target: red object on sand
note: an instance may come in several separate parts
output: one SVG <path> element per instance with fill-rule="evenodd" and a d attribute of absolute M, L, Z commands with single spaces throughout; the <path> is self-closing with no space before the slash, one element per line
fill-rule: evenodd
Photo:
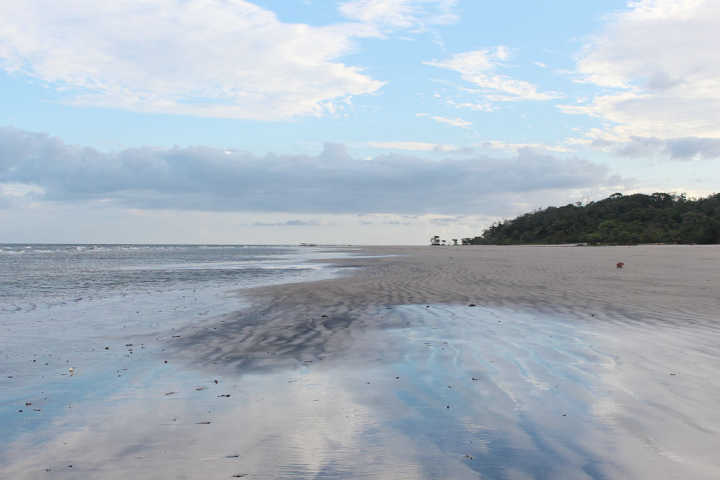
<path fill-rule="evenodd" d="M 622 269 L 624 266 L 624 262 L 618 262 L 616 265 L 616 266 L 618 269 Z"/>

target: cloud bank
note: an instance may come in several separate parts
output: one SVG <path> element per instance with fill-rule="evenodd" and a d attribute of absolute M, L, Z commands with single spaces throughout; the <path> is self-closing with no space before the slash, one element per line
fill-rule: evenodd
<path fill-rule="evenodd" d="M 376 28 L 369 24 L 351 23 L 320 27 L 282 22 L 270 11 L 243 0 L 205 0 L 201 1 L 167 0 L 125 0 L 117 2 L 32 0 L 0 2 L 0 68 L 38 79 L 56 88 L 66 102 L 77 105 L 121 108 L 134 111 L 262 120 L 275 120 L 303 116 L 318 116 L 335 112 L 354 96 L 375 93 L 384 84 L 363 73 L 360 67 L 342 64 L 338 59 L 351 51 L 353 38 L 379 35 Z"/>
<path fill-rule="evenodd" d="M 258 155 L 207 147 L 161 149 L 146 147 L 106 153 L 90 148 L 68 145 L 51 136 L 0 127 L 0 185 L 19 185 L 32 201 L 73 202 L 92 202 L 128 208 L 219 211 L 323 213 L 494 214 L 508 209 L 503 204 L 509 195 L 537 197 L 554 192 L 563 197 L 568 190 L 602 188 L 619 182 L 606 168 L 577 158 L 561 158 L 526 149 L 509 158 L 496 158 L 480 155 L 444 158 L 437 152 L 429 158 L 397 154 L 380 155 L 370 160 L 360 160 L 350 156 L 343 145 L 327 144 L 319 155 Z"/>

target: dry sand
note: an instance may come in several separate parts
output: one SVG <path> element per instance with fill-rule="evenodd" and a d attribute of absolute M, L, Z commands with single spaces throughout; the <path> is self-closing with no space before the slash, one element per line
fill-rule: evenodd
<path fill-rule="evenodd" d="M 622 312 L 645 319 L 680 320 L 715 320 L 720 312 L 720 248 L 715 246 L 547 247 L 521 246 L 464 246 L 460 247 L 376 247 L 362 249 L 367 255 L 396 255 L 374 259 L 363 258 L 341 262 L 341 266 L 362 266 L 363 270 L 345 279 L 257 289 L 247 293 L 266 304 L 286 308 L 322 308 L 342 313 L 367 306 L 430 303 L 480 303 L 490 305 L 521 305 L 587 314 L 595 308 L 606 314 Z M 616 262 L 626 263 L 622 270 L 616 268 Z"/>

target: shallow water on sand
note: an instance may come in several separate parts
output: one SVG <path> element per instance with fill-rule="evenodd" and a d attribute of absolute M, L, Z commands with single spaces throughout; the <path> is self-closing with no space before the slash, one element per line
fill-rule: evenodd
<path fill-rule="evenodd" d="M 113 343 L 111 349 L 87 354 L 95 365 L 90 371 L 80 368 L 73 376 L 57 374 L 42 384 L 42 392 L 3 384 L 3 403 L 13 403 L 13 412 L 5 411 L 3 421 L 14 423 L 13 435 L 3 434 L 0 450 L 0 478 L 438 478 L 541 479 L 574 478 L 718 478 L 720 463 L 715 457 L 720 419 L 714 409 L 720 385 L 713 373 L 718 367 L 718 333 L 711 328 L 650 325 L 628 322 L 588 321 L 535 312 L 462 306 L 414 305 L 382 309 L 368 314 L 391 319 L 392 328 L 348 328 L 347 349 L 339 359 L 298 361 L 297 366 L 260 372 L 201 369 L 177 362 L 163 350 L 171 339 L 144 338 L 142 346 Z"/>

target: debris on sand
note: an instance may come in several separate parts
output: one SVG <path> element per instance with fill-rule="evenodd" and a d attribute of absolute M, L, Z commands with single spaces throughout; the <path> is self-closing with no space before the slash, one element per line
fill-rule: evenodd
<path fill-rule="evenodd" d="M 476 307 L 476 304 L 470 303 L 472 304 L 467 305 L 470 307 Z"/>
<path fill-rule="evenodd" d="M 201 425 L 208 425 L 212 423 L 209 421 L 203 421 L 201 422 L 196 422 L 196 424 Z"/>
<path fill-rule="evenodd" d="M 221 394 L 216 397 L 220 398 L 230 398 L 231 396 L 231 394 Z"/>
<path fill-rule="evenodd" d="M 176 394 L 178 392 L 173 391 L 165 393 L 165 396 L 168 396 Z"/>

